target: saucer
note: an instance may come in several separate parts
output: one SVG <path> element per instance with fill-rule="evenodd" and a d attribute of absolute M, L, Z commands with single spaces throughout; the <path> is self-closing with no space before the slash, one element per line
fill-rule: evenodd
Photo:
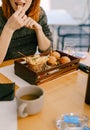
<path fill-rule="evenodd" d="M 86 58 L 87 56 L 85 52 L 76 52 L 75 55 L 77 58 Z"/>

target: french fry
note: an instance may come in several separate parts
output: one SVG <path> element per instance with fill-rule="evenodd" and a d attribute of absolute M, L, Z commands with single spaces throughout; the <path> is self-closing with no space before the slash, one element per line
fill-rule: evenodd
<path fill-rule="evenodd" d="M 21 4 L 20 6 L 19 4 L 17 7 L 17 10 L 22 8 Z"/>

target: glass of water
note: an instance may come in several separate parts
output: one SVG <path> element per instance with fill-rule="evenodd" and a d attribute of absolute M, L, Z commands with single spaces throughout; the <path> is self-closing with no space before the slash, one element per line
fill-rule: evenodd
<path fill-rule="evenodd" d="M 77 114 L 71 113 L 67 113 L 69 114 L 62 114 L 56 121 L 56 126 L 58 129 L 59 130 L 83 130 L 85 129 L 83 128 L 88 126 L 88 117 L 84 115 Z"/>
<path fill-rule="evenodd" d="M 66 53 L 74 56 L 75 54 L 75 45 L 70 43 L 65 43 L 64 48 L 64 52 Z"/>

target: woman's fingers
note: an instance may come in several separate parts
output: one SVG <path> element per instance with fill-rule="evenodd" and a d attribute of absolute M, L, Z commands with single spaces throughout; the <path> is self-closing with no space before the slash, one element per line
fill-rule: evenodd
<path fill-rule="evenodd" d="M 22 8 L 18 6 L 18 7 L 15 13 L 13 14 L 18 15 L 21 13 L 22 9 Z"/>
<path fill-rule="evenodd" d="M 22 18 L 25 14 L 25 12 L 22 8 L 22 6 L 18 5 L 16 12 L 13 14 L 19 17 L 20 18 Z"/>
<path fill-rule="evenodd" d="M 21 6 L 18 6 L 17 10 L 14 14 L 16 20 L 17 18 L 17 22 L 20 24 L 21 28 L 23 26 L 25 26 L 31 29 L 38 29 L 38 25 L 39 26 L 37 22 L 31 18 L 25 15 L 25 11 L 23 11 Z"/>
<path fill-rule="evenodd" d="M 27 21 L 27 16 L 25 15 L 22 17 L 23 21 Z"/>
<path fill-rule="evenodd" d="M 33 25 L 36 23 L 32 18 L 28 17 L 27 18 L 26 22 L 25 20 L 26 24 L 26 27 L 33 29 L 34 29 Z"/>

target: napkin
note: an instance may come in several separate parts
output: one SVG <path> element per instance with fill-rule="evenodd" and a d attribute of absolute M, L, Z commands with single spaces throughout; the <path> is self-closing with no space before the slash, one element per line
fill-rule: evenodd
<path fill-rule="evenodd" d="M 22 87 L 30 85 L 30 84 L 16 75 L 15 76 L 14 69 L 14 64 L 10 65 L 0 68 L 0 73 L 1 73 L 11 80 L 12 82 L 16 82 L 14 83 L 20 87 Z"/>
<path fill-rule="evenodd" d="M 0 130 L 17 130 L 17 110 L 16 99 L 15 99 L 11 101 L 1 101 L 0 104 Z"/>

